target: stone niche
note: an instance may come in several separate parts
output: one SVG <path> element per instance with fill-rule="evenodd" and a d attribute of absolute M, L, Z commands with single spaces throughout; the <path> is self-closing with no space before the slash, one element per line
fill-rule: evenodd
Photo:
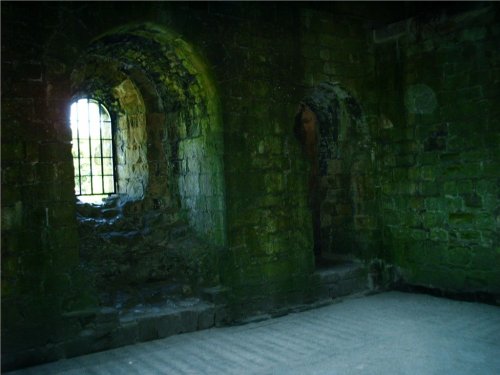
<path fill-rule="evenodd" d="M 376 199 L 373 195 L 371 146 L 368 128 L 365 122 L 361 107 L 354 97 L 338 83 L 325 82 L 312 89 L 310 93 L 303 100 L 296 115 L 295 133 L 302 145 L 306 156 L 310 163 L 309 188 L 309 205 L 312 212 L 316 263 L 352 260 L 362 256 L 362 247 L 353 234 L 360 230 L 358 223 L 360 217 L 365 217 L 367 213 L 363 211 L 364 203 Z"/>
<path fill-rule="evenodd" d="M 219 284 L 218 254 L 224 241 L 223 202 L 223 176 L 221 136 L 216 94 L 213 86 L 205 75 L 202 59 L 180 38 L 153 24 L 130 26 L 113 30 L 97 39 L 84 51 L 71 76 L 74 96 L 85 95 L 96 97 L 109 109 L 113 123 L 115 143 L 115 161 L 118 191 L 98 205 L 76 203 L 80 242 L 80 253 L 83 265 L 101 293 L 101 303 L 114 306 L 119 295 L 149 285 L 153 288 L 168 289 L 171 293 L 186 296 L 195 295 L 203 288 Z"/>

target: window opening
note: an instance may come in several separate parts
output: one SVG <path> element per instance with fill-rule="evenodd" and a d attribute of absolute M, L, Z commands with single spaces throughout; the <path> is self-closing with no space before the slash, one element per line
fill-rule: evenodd
<path fill-rule="evenodd" d="M 102 199 L 115 192 L 114 153 L 114 145 L 111 118 L 108 111 L 99 101 L 88 98 L 81 98 L 71 104 L 70 120 L 72 133 L 72 152 L 75 174 L 75 193 L 79 200 L 88 203 L 101 203 Z"/>

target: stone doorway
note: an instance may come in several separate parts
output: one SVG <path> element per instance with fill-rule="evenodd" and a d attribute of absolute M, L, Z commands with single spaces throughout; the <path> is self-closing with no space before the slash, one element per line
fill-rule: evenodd
<path fill-rule="evenodd" d="M 314 88 L 301 102 L 295 118 L 294 132 L 302 146 L 303 152 L 309 163 L 308 192 L 308 200 L 312 218 L 315 263 L 317 267 L 329 266 L 361 258 L 361 249 L 354 234 L 356 229 L 356 217 L 363 213 L 360 203 L 369 198 L 362 196 L 366 190 L 362 187 L 371 181 L 371 168 L 362 167 L 371 161 L 371 149 L 368 131 L 360 105 L 349 92 L 338 83 L 325 82 Z"/>

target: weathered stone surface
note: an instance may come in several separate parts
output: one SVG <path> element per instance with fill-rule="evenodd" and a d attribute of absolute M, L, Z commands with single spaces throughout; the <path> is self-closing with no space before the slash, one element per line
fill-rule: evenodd
<path fill-rule="evenodd" d="M 487 218 L 493 218 L 497 201 L 486 208 L 483 192 L 476 187 L 487 183 L 488 175 L 482 166 L 492 163 L 495 158 L 479 138 L 479 133 L 490 139 L 496 139 L 498 131 L 486 125 L 494 116 L 487 109 L 487 101 L 483 100 L 485 87 L 489 85 L 487 75 L 472 73 L 483 69 L 491 63 L 495 66 L 499 63 L 484 57 L 490 43 L 498 37 L 484 34 L 484 25 L 493 22 L 478 15 L 487 12 L 485 8 L 480 13 L 473 11 L 464 13 L 459 16 L 449 16 L 450 20 L 457 21 L 457 27 L 452 34 L 446 34 L 440 26 L 422 33 L 410 28 L 396 35 L 394 40 L 379 38 L 374 57 L 379 60 L 378 82 L 383 87 L 389 87 L 384 82 L 405 82 L 398 91 L 405 96 L 405 107 L 391 108 L 392 113 L 403 119 L 402 123 L 394 125 L 394 129 L 406 127 L 416 130 L 409 138 L 414 144 L 415 163 L 409 171 L 409 181 L 403 174 L 394 179 L 394 160 L 405 151 L 395 147 L 400 141 L 397 135 L 386 130 L 380 140 L 388 145 L 381 157 L 388 161 L 380 171 L 379 180 L 382 186 L 381 202 L 393 203 L 395 195 L 407 201 L 417 196 L 424 201 L 424 206 L 411 207 L 402 201 L 382 219 L 390 234 L 383 242 L 391 255 L 388 259 L 402 268 L 406 282 L 437 288 L 459 290 L 500 288 L 500 284 L 487 285 L 486 275 L 470 262 L 471 256 L 481 247 L 483 256 L 488 257 L 496 251 L 491 245 L 491 234 L 499 232 Z M 392 61 L 397 64 L 402 55 L 411 58 L 411 63 L 398 72 L 383 64 Z M 406 37 L 405 46 L 395 54 L 386 53 L 398 45 L 393 41 Z M 498 262 L 491 262 L 489 266 L 481 265 L 482 270 L 499 270 Z M 466 277 L 476 280 L 471 288 L 467 287 Z M 465 43 L 456 45 L 454 41 L 455 36 Z M 409 187 L 413 182 L 418 182 L 416 191 Z M 394 29 L 390 26 L 383 29 L 388 33 Z M 468 25 L 461 23 L 467 18 Z"/>
<path fill-rule="evenodd" d="M 336 298 L 365 291 L 370 287 L 366 268 L 360 264 L 353 263 L 339 266 L 334 266 L 328 269 L 315 271 L 318 278 L 318 288 L 319 298 Z"/>
<path fill-rule="evenodd" d="M 306 304 L 319 296 L 326 299 L 359 290 L 367 282 L 362 270 L 315 274 L 314 245 L 330 261 L 383 259 L 386 265 L 371 275 L 373 285 L 389 286 L 400 269 L 403 282 L 446 290 L 500 293 L 498 179 L 498 115 L 499 44 L 498 7 L 488 4 L 452 10 L 439 4 L 439 13 L 409 3 L 403 20 L 400 12 L 366 4 L 307 5 L 213 4 L 208 7 L 156 2 L 78 6 L 71 4 L 2 4 L 2 362 L 10 368 L 226 323 L 254 314 L 264 316 L 285 314 L 290 304 Z M 79 95 L 90 95 L 106 104 L 117 131 L 117 194 L 98 207 L 76 204 L 71 149 L 72 136 L 67 117 L 70 104 Z M 321 157 L 311 164 L 292 131 L 300 103 L 308 104 L 319 120 Z M 167 301 L 196 298 L 202 294 L 215 306 L 180 306 L 172 315 L 159 308 Z M 126 315 L 132 307 L 140 313 Z M 309 178 L 322 171 L 321 179 Z"/>

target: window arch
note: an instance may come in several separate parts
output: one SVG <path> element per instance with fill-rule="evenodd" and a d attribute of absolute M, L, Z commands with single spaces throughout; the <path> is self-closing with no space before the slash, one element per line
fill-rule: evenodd
<path fill-rule="evenodd" d="M 71 105 L 70 119 L 72 134 L 72 152 L 75 175 L 75 194 L 82 201 L 88 203 L 98 203 L 108 196 L 116 192 L 116 181 L 114 155 L 114 142 L 111 116 L 103 104 L 96 100 L 86 97 L 75 100 Z"/>
<path fill-rule="evenodd" d="M 225 193 L 223 166 L 223 136 L 218 91 L 207 64 L 194 48 L 178 35 L 155 24 L 146 23 L 128 25 L 111 30 L 93 41 L 77 60 L 71 75 L 71 90 L 75 98 L 91 97 L 102 100 L 111 112 L 113 124 L 115 149 L 115 199 L 107 199 L 103 208 L 114 207 L 135 215 L 149 215 L 150 210 L 158 211 L 165 210 L 176 220 L 185 220 L 202 236 L 220 245 L 226 242 Z M 99 217 L 110 216 L 109 212 L 98 212 Z M 80 206 L 83 212 L 89 207 Z"/>
<path fill-rule="evenodd" d="M 374 185 L 372 163 L 373 148 L 362 108 L 354 96 L 345 88 L 337 82 L 323 82 L 313 88 L 302 101 L 295 118 L 294 131 L 311 163 L 309 183 L 309 200 L 312 217 L 312 224 L 316 262 L 320 265 L 350 260 L 359 258 L 366 249 L 366 242 L 360 237 L 363 221 L 368 222 L 373 214 L 371 202 L 374 193 L 371 189 Z"/>

